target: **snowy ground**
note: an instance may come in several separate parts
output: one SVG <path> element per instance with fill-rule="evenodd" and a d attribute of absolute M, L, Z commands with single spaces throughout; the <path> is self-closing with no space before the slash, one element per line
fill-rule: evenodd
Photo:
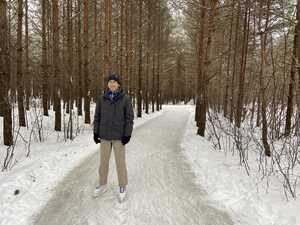
<path fill-rule="evenodd" d="M 32 224 L 32 216 L 39 213 L 40 211 L 54 194 L 55 188 L 74 168 L 82 163 L 97 152 L 99 146 L 95 145 L 92 138 L 92 126 L 86 126 L 81 129 L 81 135 L 73 141 L 63 142 L 61 135 L 59 137 L 53 132 L 48 131 L 52 128 L 51 119 L 51 115 L 45 126 L 44 131 L 48 137 L 46 141 L 42 143 L 32 143 L 30 157 L 25 158 L 27 146 L 24 142 L 20 141 L 15 151 L 18 162 L 9 172 L 0 172 L 0 225 L 23 225 Z M 161 115 L 161 111 L 150 115 L 144 114 L 144 118 L 135 119 L 134 129 L 140 126 L 149 120 Z M 5 147 L 1 146 L 0 152 L 1 164 L 4 157 Z M 26 137 L 26 129 L 23 128 L 22 135 Z M 19 194 L 14 194 L 17 189 Z M 57 143 L 57 139 L 61 140 Z"/>
<path fill-rule="evenodd" d="M 55 195 L 43 210 L 36 218 L 36 225 L 54 225 L 58 224 L 65 225 L 80 225 L 84 224 L 95 225 L 116 225 L 120 224 L 137 225 L 188 225 L 192 224 L 213 225 L 233 225 L 227 213 L 219 209 L 215 209 L 208 200 L 205 192 L 193 182 L 194 175 L 185 157 L 181 152 L 180 144 L 183 136 L 185 126 L 190 113 L 187 107 L 165 107 L 164 114 L 148 122 L 134 131 L 133 138 L 127 147 L 127 157 L 129 184 L 128 189 L 128 199 L 120 205 L 116 196 L 117 180 L 113 157 L 110 164 L 109 191 L 97 199 L 92 198 L 92 193 L 97 181 L 97 173 L 99 154 L 92 156 L 68 175 L 62 184 L 57 187 Z"/>
<path fill-rule="evenodd" d="M 251 169 L 248 177 L 244 168 L 240 166 L 238 154 L 233 155 L 229 153 L 225 154 L 220 151 L 214 150 L 210 142 L 203 138 L 195 135 L 196 127 L 194 120 L 194 112 L 190 117 L 184 137 L 184 140 L 181 146 L 185 149 L 184 154 L 188 158 L 196 176 L 195 182 L 202 186 L 208 193 L 210 200 L 215 201 L 215 207 L 222 205 L 228 211 L 236 224 L 247 225 L 300 225 L 300 201 L 299 203 L 300 193 L 297 194 L 297 200 L 293 200 L 287 201 L 282 189 L 282 182 L 277 176 L 266 178 L 262 180 L 261 175 L 257 173 L 256 156 L 249 154 L 249 162 Z M 191 109 L 193 113 L 195 109 Z"/>
<path fill-rule="evenodd" d="M 0 225 L 62 224 L 83 225 L 110 224 L 108 225 L 127 224 L 131 225 L 138 224 L 176 224 L 223 225 L 227 224 L 246 225 L 300 225 L 299 211 L 300 203 L 292 200 L 287 202 L 280 191 L 280 184 L 274 185 L 267 194 L 258 182 L 255 176 L 248 177 L 243 169 L 239 165 L 237 158 L 213 150 L 209 142 L 195 134 L 196 130 L 193 119 L 194 112 L 192 106 L 163 106 L 163 113 L 154 114 L 144 119 L 136 119 L 133 139 L 127 147 L 127 156 L 129 180 L 128 193 L 128 200 L 123 204 L 117 203 L 116 192 L 117 181 L 113 156 L 111 160 L 110 178 L 110 191 L 104 196 L 95 200 L 90 197 L 97 180 L 98 146 L 93 143 L 92 136 L 92 131 L 90 127 L 72 142 L 55 142 L 55 137 L 41 144 L 33 144 L 31 157 L 20 160 L 11 171 L 0 173 Z M 13 194 L 17 188 L 21 192 L 17 195 Z"/>

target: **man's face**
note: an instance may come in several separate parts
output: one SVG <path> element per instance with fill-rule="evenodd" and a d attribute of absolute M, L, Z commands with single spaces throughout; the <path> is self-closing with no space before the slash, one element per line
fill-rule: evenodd
<path fill-rule="evenodd" d="M 110 91 L 115 92 L 119 87 L 120 86 L 118 82 L 114 80 L 109 80 L 108 82 L 108 86 L 109 90 L 112 90 Z"/>

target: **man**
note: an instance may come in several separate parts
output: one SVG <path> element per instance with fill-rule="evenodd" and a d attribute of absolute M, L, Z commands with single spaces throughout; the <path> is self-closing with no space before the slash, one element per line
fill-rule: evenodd
<path fill-rule="evenodd" d="M 94 192 L 94 197 L 97 197 L 107 191 L 107 181 L 110 158 L 112 147 L 114 150 L 119 186 L 119 199 L 121 203 L 126 198 L 126 186 L 128 183 L 126 162 L 125 153 L 125 146 L 130 140 L 133 128 L 134 113 L 130 97 L 125 95 L 120 87 L 121 83 L 118 75 L 114 73 L 110 73 L 107 79 L 107 84 L 108 88 L 103 95 L 98 98 L 96 104 L 96 108 L 94 118 L 94 140 L 96 144 L 101 143 L 100 152 L 99 182 L 99 186 L 97 186 Z"/>

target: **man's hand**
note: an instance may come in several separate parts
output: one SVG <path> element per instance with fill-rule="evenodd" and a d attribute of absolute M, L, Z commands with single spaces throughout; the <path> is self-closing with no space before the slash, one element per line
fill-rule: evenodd
<path fill-rule="evenodd" d="M 98 134 L 94 133 L 94 142 L 97 144 L 101 142 L 101 141 Z"/>
<path fill-rule="evenodd" d="M 125 145 L 130 141 L 131 136 L 123 136 L 122 139 L 122 144 Z"/>

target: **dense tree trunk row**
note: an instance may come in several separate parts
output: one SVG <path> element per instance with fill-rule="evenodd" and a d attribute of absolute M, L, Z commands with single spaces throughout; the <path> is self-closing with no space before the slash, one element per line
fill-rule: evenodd
<path fill-rule="evenodd" d="M 142 116 L 143 108 L 148 114 L 151 103 L 153 109 L 160 110 L 163 102 L 162 88 L 172 74 L 164 73 L 163 69 L 165 62 L 175 64 L 175 57 L 165 54 L 173 50 L 173 44 L 163 44 L 165 38 L 171 34 L 171 17 L 166 0 L 159 0 L 154 3 L 147 0 L 123 0 L 116 2 L 109 0 L 96 1 L 92 0 L 77 1 L 65 0 L 41 0 L 40 3 L 28 0 L 20 0 L 16 1 L 2 1 L 1 23 L 7 23 L 0 28 L 6 30 L 7 37 L 0 36 L 7 39 L 6 47 L 8 51 L 2 50 L 1 56 L 6 67 L 0 67 L 3 71 L 1 81 L 7 89 L 1 89 L 1 116 L 9 114 L 13 117 L 7 110 L 12 108 L 17 100 L 18 126 L 28 126 L 27 115 L 40 98 L 44 116 L 55 115 L 55 120 L 53 126 L 55 131 L 65 131 L 65 125 L 62 120 L 68 114 L 69 124 L 67 137 L 73 139 L 73 119 L 75 111 L 78 116 L 84 116 L 85 123 L 90 124 L 91 120 L 90 103 L 106 89 L 105 77 L 112 71 L 120 74 L 122 78 L 122 87 L 126 93 L 130 95 L 137 110 L 138 117 Z M 10 17 L 11 13 L 16 14 L 16 17 Z M 12 140 L 4 143 L 10 145 Z M 10 139 L 7 135 L 5 140 Z M 14 132 L 11 127 L 10 132 Z"/>
<path fill-rule="evenodd" d="M 299 115 L 298 111 L 299 102 L 300 74 L 298 57 L 300 49 L 299 44 L 299 0 L 296 7 L 291 2 L 281 1 L 243 0 L 245 1 L 227 0 L 219 3 L 213 0 L 185 0 L 182 4 L 186 6 L 182 9 L 185 15 L 184 28 L 188 34 L 185 41 L 187 49 L 193 49 L 185 52 L 186 63 L 197 66 L 189 69 L 198 85 L 195 89 L 196 103 L 196 111 L 195 118 L 199 135 L 204 136 L 206 128 L 205 124 L 208 110 L 222 111 L 224 116 L 239 130 L 243 127 L 244 122 L 253 124 L 254 116 L 256 116 L 256 126 L 261 128 L 261 139 L 265 154 L 270 157 L 271 153 L 269 141 L 271 137 L 290 136 L 298 133 L 299 127 Z M 292 12 L 297 11 L 296 17 L 291 13 L 286 15 L 287 11 Z M 290 77 L 285 76 L 289 73 Z"/>
<path fill-rule="evenodd" d="M 44 116 L 49 116 L 55 110 L 54 130 L 62 131 L 62 115 L 69 114 L 71 123 L 75 112 L 80 116 L 84 116 L 85 123 L 91 124 L 90 103 L 106 89 L 105 77 L 111 71 L 121 74 L 123 90 L 131 96 L 138 116 L 142 116 L 143 109 L 147 112 L 161 109 L 162 104 L 169 103 L 188 102 L 193 99 L 196 105 L 197 134 L 205 136 L 207 113 L 211 109 L 221 112 L 239 131 L 250 114 L 250 124 L 256 119 L 256 126 L 261 128 L 261 139 L 266 155 L 270 155 L 269 139 L 271 135 L 278 138 L 282 133 L 286 136 L 297 134 L 299 127 L 300 77 L 298 57 L 299 53 L 299 1 L 296 7 L 290 2 L 280 1 L 246 0 L 242 1 L 228 0 L 221 2 L 213 0 L 184 0 L 185 7 L 181 7 L 185 17 L 174 18 L 170 12 L 170 2 L 163 0 L 153 2 L 148 0 L 122 0 L 115 2 L 108 0 L 97 1 L 93 0 L 76 1 L 66 0 L 41 0 L 41 4 L 26 0 L 2 1 L 1 21 L 3 30 L 1 38 L 7 42 L 1 41 L 2 73 L 1 81 L 7 89 L 1 89 L 1 106 L 0 113 L 3 117 L 17 101 L 18 111 L 18 126 L 26 126 L 27 111 L 31 108 L 31 99 L 41 99 Z M 292 13 L 282 16 L 287 11 L 291 12 L 297 10 L 296 18 Z M 72 122 L 68 137 L 72 137 Z M 176 6 L 180 8 L 180 3 L 171 1 Z"/>

